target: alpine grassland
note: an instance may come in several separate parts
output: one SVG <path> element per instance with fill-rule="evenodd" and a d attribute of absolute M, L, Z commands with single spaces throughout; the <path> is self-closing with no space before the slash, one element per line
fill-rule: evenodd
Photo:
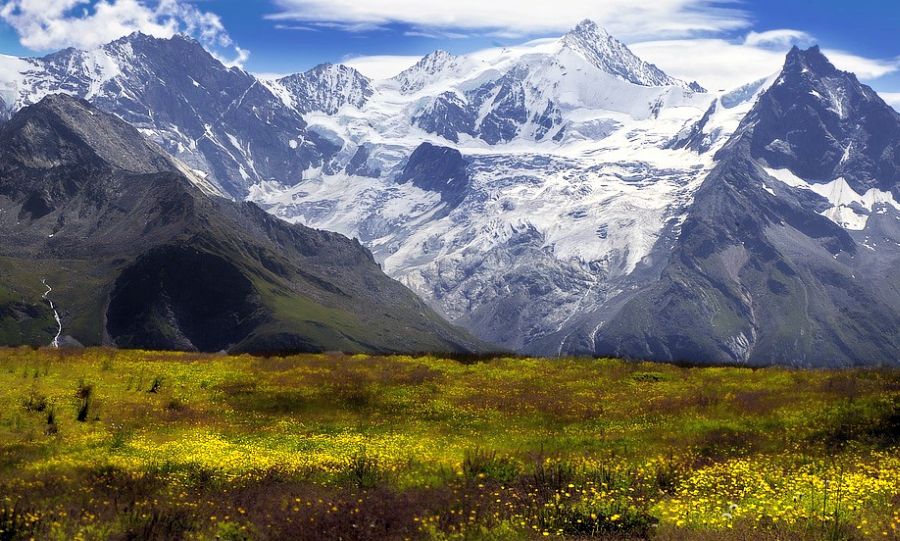
<path fill-rule="evenodd" d="M 388 540 L 492 541 L 529 539 L 850 541 L 900 539 L 900 371 L 887 369 L 817 370 L 684 367 L 613 360 L 495 358 L 472 360 L 435 357 L 316 355 L 269 357 L 187 354 L 103 349 L 65 350 L 0 349 L 0 540 Z"/>

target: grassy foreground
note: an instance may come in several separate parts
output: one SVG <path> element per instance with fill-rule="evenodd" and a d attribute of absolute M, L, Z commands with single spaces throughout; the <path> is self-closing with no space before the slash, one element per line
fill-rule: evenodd
<path fill-rule="evenodd" d="M 270 359 L 104 350 L 67 351 L 0 349 L 0 540 L 141 539 L 303 540 L 364 539 L 511 540 L 562 536 L 572 539 L 745 540 L 811 540 L 900 539 L 900 372 L 887 370 L 802 372 L 776 369 L 689 368 L 615 361 L 497 359 L 472 365 L 436 358 L 321 355 Z"/>

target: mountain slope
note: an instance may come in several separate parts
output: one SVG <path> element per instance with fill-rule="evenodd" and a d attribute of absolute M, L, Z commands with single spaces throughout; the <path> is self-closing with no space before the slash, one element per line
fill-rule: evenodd
<path fill-rule="evenodd" d="M 321 64 L 304 73 L 291 75 L 266 84 L 289 105 L 302 113 L 317 111 L 333 115 L 342 107 L 347 105 L 360 109 L 373 94 L 371 81 L 356 70 L 343 65 Z"/>
<path fill-rule="evenodd" d="M 664 360 L 689 359 L 698 362 L 778 363 L 808 366 L 900 363 L 900 207 L 896 199 L 900 116 L 852 75 L 836 70 L 817 48 L 804 51 L 793 49 L 780 76 L 761 98 L 717 157 L 718 164 L 698 192 L 661 281 L 632 299 L 595 334 L 595 352 Z"/>
<path fill-rule="evenodd" d="M 680 86 L 691 91 L 706 92 L 695 82 L 688 84 L 669 76 L 657 67 L 639 58 L 624 44 L 613 37 L 596 23 L 590 20 L 584 20 L 562 38 L 566 46 L 582 54 L 586 60 L 603 71 L 621 78 L 626 81 L 643 86 Z"/>
<path fill-rule="evenodd" d="M 479 344 L 440 319 L 409 291 L 383 274 L 366 249 L 343 236 L 282 222 L 250 203 L 237 203 L 202 193 L 183 173 L 184 168 L 142 137 L 134 128 L 78 99 L 54 94 L 17 113 L 0 131 L 0 232 L 5 240 L 0 250 L 0 336 L 6 344 L 47 344 L 57 330 L 42 294 L 50 286 L 50 298 L 60 313 L 63 336 L 83 344 L 209 351 L 230 350 L 467 351 Z"/>
<path fill-rule="evenodd" d="M 6 88 L 8 111 L 13 112 L 53 93 L 68 93 L 85 99 L 104 111 L 112 113 L 129 122 L 172 154 L 206 177 L 207 181 L 229 196 L 243 198 L 251 184 L 272 178 L 289 183 L 299 181 L 306 169 L 324 164 L 337 149 L 325 139 L 308 131 L 300 113 L 284 103 L 251 75 L 237 68 L 227 68 L 191 39 L 179 35 L 169 39 L 159 39 L 136 33 L 90 51 L 67 49 L 40 59 L 6 59 L 5 80 L 0 82 Z"/>
<path fill-rule="evenodd" d="M 372 81 L 373 95 L 360 107 L 342 107 L 334 114 L 315 112 L 305 115 L 309 128 L 342 143 L 330 171 L 314 171 L 294 187 L 266 181 L 251 188 L 250 198 L 281 218 L 359 238 L 383 264 L 385 271 L 415 291 L 441 314 L 491 342 L 529 353 L 556 355 L 569 335 L 591 322 L 598 307 L 657 278 L 696 188 L 712 167 L 712 152 L 700 153 L 670 144 L 686 127 L 698 121 L 716 98 L 656 71 L 594 25 L 585 23 L 566 36 L 459 56 L 437 51 L 391 80 Z M 593 51 L 586 46 L 602 38 Z M 579 351 L 592 351 L 590 342 Z"/>

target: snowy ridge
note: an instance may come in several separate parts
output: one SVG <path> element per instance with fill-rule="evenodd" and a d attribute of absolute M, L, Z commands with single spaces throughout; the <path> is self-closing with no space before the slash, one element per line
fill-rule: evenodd
<path fill-rule="evenodd" d="M 332 151 L 330 145 L 307 133 L 302 116 L 249 74 L 236 68 L 226 68 L 194 40 L 181 36 L 163 40 L 136 33 L 89 51 L 67 49 L 42 58 L 26 59 L 0 58 L 0 97 L 9 113 L 38 102 L 49 94 L 62 93 L 77 96 L 131 123 L 193 171 L 203 172 L 190 177 L 201 180 L 202 189 L 242 198 L 250 184 L 276 177 L 286 182 L 297 182 L 306 168 L 322 162 L 325 154 Z"/>
<path fill-rule="evenodd" d="M 603 71 L 621 78 L 626 81 L 643 86 L 679 86 L 687 90 L 704 92 L 696 83 L 689 84 L 669 76 L 653 64 L 647 63 L 632 53 L 625 44 L 612 37 L 601 27 L 591 20 L 585 20 L 563 37 L 562 42 L 568 47 L 582 55 L 587 61 Z"/>
<path fill-rule="evenodd" d="M 678 134 L 671 145 L 676 148 L 689 148 L 699 152 L 714 152 L 722 147 L 737 130 L 743 120 L 756 104 L 762 94 L 772 87 L 781 75 L 776 73 L 767 78 L 758 80 L 717 96 L 703 116 L 696 122 L 688 125 Z"/>
<path fill-rule="evenodd" d="M 340 108 L 347 105 L 360 109 L 373 96 L 371 81 L 354 69 L 343 65 L 322 64 L 304 73 L 287 76 L 276 81 L 266 81 L 266 85 L 288 105 L 303 113 L 318 111 L 328 114 L 336 114 Z"/>
<path fill-rule="evenodd" d="M 462 68 L 460 59 L 443 50 L 438 50 L 424 57 L 413 66 L 405 70 L 392 79 L 399 85 L 400 94 L 413 94 L 421 91 L 431 84 L 453 76 L 456 71 Z"/>
<path fill-rule="evenodd" d="M 482 337 L 508 347 L 553 354 L 587 315 L 649 277 L 664 261 L 698 187 L 713 165 L 712 154 L 668 146 L 678 133 L 698 121 L 716 98 L 658 72 L 608 37 L 603 54 L 620 57 L 600 66 L 599 51 L 587 51 L 570 36 L 458 56 L 436 51 L 395 78 L 371 82 L 373 93 L 360 107 L 341 107 L 331 115 L 321 109 L 304 115 L 310 129 L 343 147 L 328 167 L 306 170 L 303 182 L 289 188 L 271 180 L 254 185 L 248 197 L 281 218 L 357 237 L 370 249 L 389 275 L 402 281 L 453 321 L 480 332 Z M 423 142 L 458 150 L 468 163 L 469 183 L 459 198 L 448 204 L 441 195 L 398 180 L 407 160 Z M 492 329 L 497 320 L 491 311 L 519 311 L 521 320 L 507 329 Z"/>
<path fill-rule="evenodd" d="M 872 188 L 861 194 L 856 192 L 842 176 L 828 182 L 811 182 L 800 178 L 788 169 L 782 169 L 764 168 L 768 175 L 791 187 L 812 191 L 827 200 L 830 207 L 819 213 L 847 230 L 861 231 L 865 229 L 870 215 L 875 212 L 882 213 L 886 212 L 889 207 L 900 211 L 900 203 L 894 198 L 893 193 Z"/>

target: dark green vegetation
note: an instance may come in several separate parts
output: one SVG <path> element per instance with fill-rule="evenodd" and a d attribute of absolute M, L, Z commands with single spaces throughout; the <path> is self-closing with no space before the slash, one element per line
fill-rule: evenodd
<path fill-rule="evenodd" d="M 392 540 L 514 540 L 549 537 L 584 539 L 851 541 L 900 538 L 900 373 L 894 370 L 800 372 L 780 369 L 688 368 L 616 361 L 497 359 L 471 364 L 438 358 L 313 355 L 271 358 L 102 350 L 64 351 L 0 350 L 0 539 Z"/>
<path fill-rule="evenodd" d="M 481 344 L 444 321 L 404 287 L 384 275 L 367 250 L 342 235 L 286 224 L 249 203 L 235 203 L 203 192 L 187 178 L 193 174 L 143 138 L 135 128 L 76 99 L 57 94 L 19 112 L 0 131 L 0 338 L 1 345 L 46 345 L 58 331 L 48 303 L 42 299 L 45 278 L 62 318 L 63 340 L 88 345 L 113 344 L 126 347 L 208 351 L 471 351 Z"/>

